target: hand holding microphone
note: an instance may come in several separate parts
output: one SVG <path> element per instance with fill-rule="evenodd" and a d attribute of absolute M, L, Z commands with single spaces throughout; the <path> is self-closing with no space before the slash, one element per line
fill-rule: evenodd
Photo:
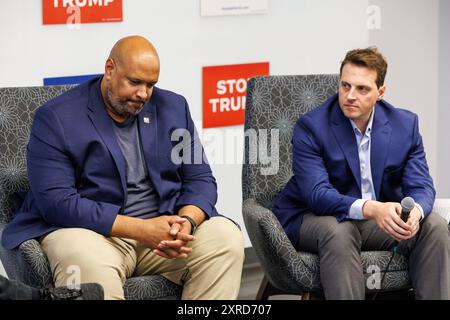
<path fill-rule="evenodd" d="M 419 218 L 418 213 L 420 214 L 416 206 L 414 199 L 410 197 L 407 197 L 402 200 L 400 204 L 397 202 L 381 202 L 374 200 L 366 201 L 363 207 L 363 214 L 365 218 L 374 220 L 379 228 L 388 234 L 397 241 L 406 240 L 413 236 L 418 229 L 417 229 Z M 404 225 L 408 223 L 408 227 Z"/>
<path fill-rule="evenodd" d="M 410 213 L 414 208 L 415 206 L 415 202 L 413 198 L 411 197 L 407 197 L 403 198 L 400 204 L 402 209 L 400 216 L 401 219 L 406 223 L 408 220 Z M 399 240 L 395 241 L 393 246 L 392 249 L 392 255 L 387 265 L 386 270 L 387 271 L 388 270 L 394 256 L 398 249 L 399 244 Z M 384 279 L 384 278 L 387 272 L 385 272 L 381 281 L 382 284 Z"/>
<path fill-rule="evenodd" d="M 410 213 L 414 208 L 415 206 L 415 202 L 413 198 L 411 197 L 407 197 L 403 198 L 400 204 L 402 209 L 400 216 L 401 219 L 406 223 L 409 217 Z M 399 241 L 395 241 L 394 247 L 393 248 L 393 252 L 396 252 L 398 247 Z"/>
<path fill-rule="evenodd" d="M 414 209 L 415 205 L 415 202 L 413 198 L 411 197 L 406 197 L 402 199 L 401 204 L 402 209 L 400 217 L 405 223 L 408 220 L 410 212 Z"/>

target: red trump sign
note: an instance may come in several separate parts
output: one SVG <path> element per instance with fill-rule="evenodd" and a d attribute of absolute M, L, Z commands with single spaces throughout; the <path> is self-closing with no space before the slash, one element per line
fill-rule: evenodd
<path fill-rule="evenodd" d="M 74 24 L 83 23 L 106 22 L 118 22 L 122 21 L 122 0 L 42 0 L 43 18 L 43 24 Z"/>
<path fill-rule="evenodd" d="M 203 128 L 244 124 L 245 105 L 247 82 L 251 77 L 262 75 L 269 75 L 269 62 L 216 66 L 203 67 Z"/>

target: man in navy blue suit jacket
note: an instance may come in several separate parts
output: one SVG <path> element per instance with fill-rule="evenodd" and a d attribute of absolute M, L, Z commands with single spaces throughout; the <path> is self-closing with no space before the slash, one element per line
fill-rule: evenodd
<path fill-rule="evenodd" d="M 409 257 L 409 273 L 417 299 L 450 299 L 450 236 L 444 219 L 431 212 L 435 196 L 435 192 L 426 161 L 424 149 L 418 127 L 417 115 L 402 109 L 397 109 L 382 99 L 385 92 L 384 80 L 388 63 L 374 47 L 349 51 L 341 65 L 339 92 L 320 106 L 302 116 L 295 125 L 293 137 L 293 163 L 294 175 L 275 201 L 273 210 L 295 247 L 299 250 L 318 253 L 320 260 L 320 275 L 325 297 L 329 299 L 363 299 L 365 295 L 364 271 L 361 266 L 360 250 L 390 250 L 398 245 L 398 250 Z M 412 197 L 416 202 L 406 222 L 399 218 L 402 210 L 399 202 L 406 196 Z"/>
<path fill-rule="evenodd" d="M 150 42 L 141 36 L 131 36 L 118 40 L 106 61 L 104 75 L 81 85 L 48 102 L 36 112 L 27 151 L 27 164 L 30 189 L 21 207 L 3 233 L 3 245 L 7 248 L 14 248 L 27 239 L 38 238 L 49 259 L 56 286 L 63 286 L 73 279 L 73 270 L 77 271 L 82 283 L 95 282 L 103 286 L 106 299 L 124 299 L 123 286 L 125 279 L 133 275 L 159 274 L 183 286 L 182 299 L 234 299 L 238 295 L 243 261 L 243 239 L 239 228 L 227 218 L 219 215 L 215 208 L 217 193 L 216 183 L 196 133 L 186 100 L 180 95 L 155 87 L 159 77 L 160 66 L 158 54 Z"/>

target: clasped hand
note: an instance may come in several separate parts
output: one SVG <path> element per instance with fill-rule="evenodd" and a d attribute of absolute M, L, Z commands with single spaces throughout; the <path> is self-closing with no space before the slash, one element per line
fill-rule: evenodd
<path fill-rule="evenodd" d="M 156 241 L 159 237 L 159 242 L 156 242 L 152 247 L 154 253 L 162 257 L 170 259 L 175 258 L 186 258 L 193 249 L 187 246 L 189 241 L 195 240 L 194 236 L 189 234 L 191 226 L 187 219 L 176 216 L 161 216 L 154 219 L 158 219 L 156 226 L 158 230 Z"/>

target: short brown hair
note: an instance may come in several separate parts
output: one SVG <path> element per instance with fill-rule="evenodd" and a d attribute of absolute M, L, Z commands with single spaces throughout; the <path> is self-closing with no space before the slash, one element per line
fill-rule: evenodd
<path fill-rule="evenodd" d="M 340 74 L 342 77 L 342 70 L 345 64 L 350 63 L 358 66 L 362 66 L 377 72 L 377 76 L 376 83 L 378 88 L 382 86 L 384 83 L 388 65 L 386 60 L 376 47 L 370 47 L 363 49 L 355 49 L 348 52 L 345 57 L 341 64 L 340 70 Z"/>

